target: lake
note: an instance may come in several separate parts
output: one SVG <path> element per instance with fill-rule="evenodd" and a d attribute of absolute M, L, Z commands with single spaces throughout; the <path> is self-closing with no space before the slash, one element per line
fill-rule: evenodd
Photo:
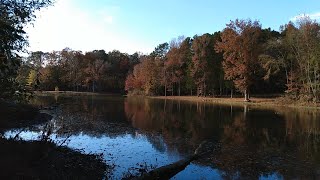
<path fill-rule="evenodd" d="M 140 98 L 127 98 L 119 96 L 96 95 L 80 96 L 53 95 L 36 96 L 32 103 L 42 107 L 55 106 L 53 119 L 49 123 L 21 129 L 13 129 L 5 132 L 4 136 L 8 138 L 20 133 L 20 138 L 26 140 L 38 140 L 42 134 L 50 129 L 50 137 L 56 144 L 65 146 L 89 154 L 100 154 L 107 163 L 113 166 L 110 172 L 106 172 L 106 178 L 117 179 L 136 174 L 143 168 L 149 170 L 178 161 L 193 154 L 195 150 L 202 142 L 205 146 L 206 155 L 190 164 L 187 168 L 176 175 L 171 179 L 291 179 L 295 178 L 302 179 L 316 179 L 320 177 L 320 112 L 313 109 L 297 109 L 282 107 L 266 108 L 243 105 L 243 106 L 211 104 L 203 102 L 194 102 Z"/>

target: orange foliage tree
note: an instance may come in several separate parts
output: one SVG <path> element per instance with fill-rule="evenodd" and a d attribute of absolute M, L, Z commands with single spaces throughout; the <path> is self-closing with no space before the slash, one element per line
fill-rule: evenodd
<path fill-rule="evenodd" d="M 134 66 L 134 69 L 132 73 L 128 75 L 126 80 L 125 83 L 125 90 L 131 92 L 129 91 L 137 90 L 139 94 L 140 93 L 147 95 L 149 95 L 156 94 L 158 90 L 158 87 L 160 87 L 162 78 L 163 77 L 162 72 L 163 62 L 160 60 L 151 56 L 147 56 L 142 59 L 140 63 Z"/>
<path fill-rule="evenodd" d="M 215 48 L 216 52 L 223 52 L 224 61 L 223 66 L 225 73 L 225 78 L 229 80 L 233 80 L 236 88 L 241 92 L 245 94 L 245 101 L 249 101 L 249 97 L 250 87 L 254 82 L 255 73 L 258 66 L 258 57 L 260 53 L 260 47 L 259 40 L 261 32 L 261 26 L 258 21 L 244 20 L 237 20 L 230 22 L 221 34 L 221 41 L 216 44 Z"/>

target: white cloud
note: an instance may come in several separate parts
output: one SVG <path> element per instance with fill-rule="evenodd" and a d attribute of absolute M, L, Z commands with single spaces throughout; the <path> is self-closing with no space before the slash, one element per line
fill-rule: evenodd
<path fill-rule="evenodd" d="M 104 49 L 108 51 L 115 49 L 125 52 L 132 53 L 136 51 L 146 52 L 150 52 L 150 47 L 148 47 L 142 42 L 136 41 L 128 34 L 121 34 L 117 33 L 117 29 L 114 25 L 116 24 L 114 16 L 105 11 L 104 11 L 96 17 L 91 13 L 82 9 L 77 8 L 75 4 L 73 4 L 73 0 L 58 0 L 54 6 L 42 10 L 37 14 L 37 18 L 33 26 L 29 26 L 25 29 L 28 34 L 30 47 L 27 49 L 34 52 L 39 50 L 44 51 L 61 50 L 66 47 L 76 50 L 80 50 L 85 52 L 97 49 Z"/>
<path fill-rule="evenodd" d="M 296 21 L 304 17 L 309 17 L 311 19 L 316 20 L 320 20 L 320 12 L 316 12 L 318 13 L 308 14 L 301 14 L 294 17 L 289 20 L 294 21 Z"/>

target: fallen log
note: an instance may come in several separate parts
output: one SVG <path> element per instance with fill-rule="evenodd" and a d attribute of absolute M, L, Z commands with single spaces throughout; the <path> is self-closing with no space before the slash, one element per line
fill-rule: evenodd
<path fill-rule="evenodd" d="M 161 179 L 169 179 L 177 174 L 183 170 L 193 161 L 199 158 L 199 156 L 198 155 L 194 155 L 190 157 L 179 161 L 172 164 L 167 165 L 153 170 L 145 174 L 140 177 L 133 178 L 134 180 Z"/>
<path fill-rule="evenodd" d="M 160 167 L 142 175 L 143 176 L 131 178 L 135 180 L 146 180 L 155 179 L 153 180 L 160 179 L 169 179 L 171 178 L 186 168 L 191 162 L 200 158 L 204 156 L 208 152 L 204 153 L 200 153 L 200 150 L 202 147 L 206 142 L 205 141 L 201 143 L 195 151 L 194 154 L 184 159 L 178 161 L 174 163 L 164 166 Z"/>

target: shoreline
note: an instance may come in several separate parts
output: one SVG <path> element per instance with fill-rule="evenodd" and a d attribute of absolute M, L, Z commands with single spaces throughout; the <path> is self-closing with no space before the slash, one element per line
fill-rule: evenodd
<path fill-rule="evenodd" d="M 102 92 L 85 92 L 69 91 L 34 91 L 34 94 L 37 95 L 59 95 L 57 94 L 62 95 L 79 95 L 77 96 L 86 95 L 84 96 L 91 95 L 115 95 L 119 96 L 122 94 L 118 93 L 110 93 L 104 92 L 106 93 Z"/>
<path fill-rule="evenodd" d="M 187 96 L 145 96 L 148 98 L 153 99 L 157 99 L 183 101 L 193 102 L 210 103 L 215 104 L 232 105 L 236 105 L 240 106 L 247 105 L 251 106 L 270 107 L 274 108 L 279 107 L 300 108 L 311 109 L 320 110 L 320 105 L 318 102 L 317 104 L 305 102 L 289 101 L 281 97 L 263 98 L 250 97 L 250 102 L 246 102 L 245 103 L 244 98 L 240 98 L 236 97 L 237 98 L 216 97 L 207 97 Z"/>
<path fill-rule="evenodd" d="M 249 102 L 245 102 L 243 97 L 236 97 L 232 98 L 228 97 L 209 97 L 187 96 L 154 96 L 132 95 L 125 95 L 118 93 L 111 93 L 89 92 L 63 91 L 34 91 L 35 95 L 73 95 L 77 96 L 100 95 L 114 96 L 133 97 L 143 97 L 153 99 L 162 99 L 193 102 L 210 103 L 216 104 L 233 105 L 243 106 L 244 105 L 254 106 L 267 107 L 275 108 L 276 107 L 302 108 L 307 109 L 313 109 L 320 110 L 320 103 L 316 103 L 296 101 L 285 98 L 280 96 L 278 97 L 251 97 Z"/>

